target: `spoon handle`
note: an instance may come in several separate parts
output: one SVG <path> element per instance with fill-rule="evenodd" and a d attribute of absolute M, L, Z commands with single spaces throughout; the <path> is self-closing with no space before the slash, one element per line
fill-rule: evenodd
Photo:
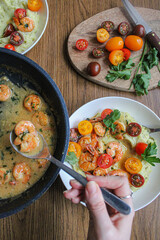
<path fill-rule="evenodd" d="M 101 188 L 101 189 L 105 202 L 108 203 L 108 204 L 119 212 L 123 214 L 128 215 L 131 211 L 131 210 L 130 206 L 123 201 L 118 197 L 112 193 L 107 190 L 103 188 Z M 84 186 L 86 186 L 86 185 L 88 182 L 85 177 L 84 177 L 78 173 L 61 162 L 53 157 L 54 156 L 51 156 L 47 159 L 50 161 L 58 167 L 62 169 L 74 178 Z"/>

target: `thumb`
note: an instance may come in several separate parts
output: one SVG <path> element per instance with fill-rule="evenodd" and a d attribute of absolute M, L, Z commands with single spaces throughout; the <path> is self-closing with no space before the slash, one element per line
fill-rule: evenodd
<path fill-rule="evenodd" d="M 108 214 L 106 206 L 100 189 L 98 185 L 98 184 L 93 181 L 89 181 L 86 186 L 85 191 L 85 195 L 86 203 L 91 214 L 93 218 L 93 220 L 97 227 L 96 228 L 100 230 L 102 227 L 102 231 L 104 228 L 104 224 L 106 228 L 111 226 L 112 224 Z"/>

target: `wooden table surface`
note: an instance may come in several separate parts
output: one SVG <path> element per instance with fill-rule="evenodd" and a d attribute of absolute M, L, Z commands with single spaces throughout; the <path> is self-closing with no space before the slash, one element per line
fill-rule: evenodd
<path fill-rule="evenodd" d="M 159 106 L 160 92 L 158 88 L 150 91 L 148 96 L 139 97 L 132 93 L 122 92 L 105 88 L 88 81 L 77 74 L 71 66 L 67 56 L 67 51 L 66 46 L 67 42 L 67 38 L 74 27 L 81 22 L 95 14 L 110 8 L 122 6 L 121 0 L 48 0 L 50 12 L 49 20 L 47 28 L 42 38 L 39 42 L 26 56 L 30 58 L 36 62 L 50 74 L 58 86 L 64 98 L 70 115 L 78 108 L 82 105 L 96 98 L 108 96 L 114 96 L 127 97 L 138 101 L 144 104 L 150 108 L 160 117 L 160 110 Z M 87 209 L 81 205 L 75 205 L 63 197 L 63 192 L 65 188 L 59 176 L 54 184 L 42 197 L 27 208 L 16 214 L 0 220 L 0 240 L 7 240 L 81 240 L 86 239 L 87 235 L 89 215 Z M 136 212 L 133 224 L 131 240 L 156 240 L 160 239 L 160 230 L 159 226 L 160 220 L 160 196 L 148 206 L 143 209 Z M 160 0 L 132 0 L 133 6 L 151 8 L 160 10 Z"/>

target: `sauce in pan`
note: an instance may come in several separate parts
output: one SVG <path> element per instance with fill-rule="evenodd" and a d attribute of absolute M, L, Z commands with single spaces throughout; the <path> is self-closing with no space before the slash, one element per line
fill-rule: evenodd
<path fill-rule="evenodd" d="M 26 121 L 31 121 L 34 125 L 37 131 L 39 131 L 44 137 L 49 147 L 51 154 L 53 154 L 55 149 L 56 142 L 57 136 L 55 120 L 51 110 L 47 104 L 39 94 L 35 91 L 26 86 L 22 87 L 14 84 L 5 76 L 0 78 L 0 146 L 0 199 L 3 199 L 17 196 L 29 188 L 39 180 L 44 174 L 49 166 L 50 162 L 46 160 L 42 159 L 32 159 L 26 158 L 17 153 L 13 148 L 10 143 L 9 136 L 11 131 L 15 128 L 16 124 L 23 120 Z M 2 85 L 6 85 L 10 88 L 8 100 L 3 100 L 2 91 Z M 32 95 L 36 96 L 39 102 L 35 104 L 31 102 Z"/>

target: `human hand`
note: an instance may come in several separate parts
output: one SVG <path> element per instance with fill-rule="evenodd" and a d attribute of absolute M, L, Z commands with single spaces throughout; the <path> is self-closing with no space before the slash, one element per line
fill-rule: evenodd
<path fill-rule="evenodd" d="M 112 176 L 97 177 L 91 175 L 87 175 L 88 182 L 85 189 L 81 184 L 75 180 L 70 180 L 71 189 L 64 192 L 64 196 L 68 199 L 71 199 L 72 202 L 76 204 L 83 200 L 86 203 L 90 213 L 90 219 L 88 235 L 88 240 L 123 240 L 129 240 L 130 238 L 132 223 L 134 215 L 134 211 L 131 197 L 124 200 L 130 206 L 132 210 L 129 215 L 124 215 L 118 212 L 105 203 L 99 186 L 109 189 L 117 196 L 122 197 L 130 195 L 131 191 L 126 177 Z"/>

